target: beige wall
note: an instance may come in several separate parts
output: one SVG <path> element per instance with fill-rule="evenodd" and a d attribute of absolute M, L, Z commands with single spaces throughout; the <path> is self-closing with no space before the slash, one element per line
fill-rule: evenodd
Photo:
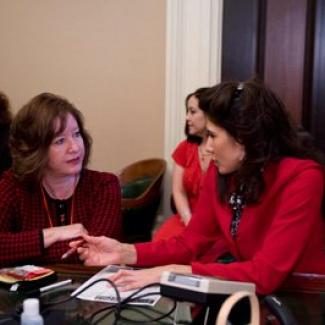
<path fill-rule="evenodd" d="M 37 93 L 48 91 L 63 95 L 75 104 L 86 116 L 86 125 L 93 137 L 94 143 L 91 168 L 116 171 L 121 167 L 136 160 L 154 156 L 163 158 L 164 138 L 165 52 L 165 0 L 26 0 L 0 0 L 0 89 L 8 94 L 15 110 Z"/>

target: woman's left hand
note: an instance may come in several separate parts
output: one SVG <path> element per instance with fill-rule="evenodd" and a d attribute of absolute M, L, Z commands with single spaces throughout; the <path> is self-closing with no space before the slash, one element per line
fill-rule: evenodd
<path fill-rule="evenodd" d="M 181 273 L 186 274 L 191 274 L 191 266 L 183 265 L 168 265 L 164 266 L 161 266 L 147 269 L 135 270 L 121 269 L 115 274 L 108 278 L 113 281 L 119 288 L 120 291 L 125 291 L 137 289 L 152 283 L 159 282 L 163 271 L 168 271 Z"/>

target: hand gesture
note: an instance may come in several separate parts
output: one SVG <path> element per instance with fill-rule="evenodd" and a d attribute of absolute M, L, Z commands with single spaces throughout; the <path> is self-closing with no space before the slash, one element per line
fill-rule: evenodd
<path fill-rule="evenodd" d="M 98 265 L 121 264 L 132 264 L 136 262 L 136 252 L 134 246 L 127 244 L 123 244 L 116 240 L 103 236 L 98 237 L 94 237 L 86 235 L 81 236 L 84 240 L 81 244 L 80 241 L 74 241 L 69 244 L 71 248 L 76 248 L 79 255 L 79 258 L 83 261 L 85 265 Z"/>

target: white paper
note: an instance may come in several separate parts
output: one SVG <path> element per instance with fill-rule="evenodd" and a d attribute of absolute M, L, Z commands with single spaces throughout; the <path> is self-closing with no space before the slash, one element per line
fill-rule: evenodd
<path fill-rule="evenodd" d="M 107 279 L 112 274 L 118 271 L 121 267 L 114 265 L 109 265 L 93 276 L 84 283 L 71 294 L 72 296 L 76 296 L 80 299 L 84 300 L 104 302 L 111 303 L 117 303 L 117 300 L 115 290 L 111 287 L 109 283 L 105 281 L 97 283 L 92 286 L 80 294 L 78 294 L 81 290 L 90 284 L 100 279 Z M 161 296 L 160 294 L 156 294 L 140 298 L 136 301 L 130 302 L 130 304 L 137 305 L 146 305 L 153 306 L 157 303 Z M 137 296 L 149 293 L 155 293 L 160 292 L 159 286 L 155 286 L 142 290 Z M 126 298 L 136 291 L 136 290 L 131 291 L 119 292 L 122 300 Z"/>

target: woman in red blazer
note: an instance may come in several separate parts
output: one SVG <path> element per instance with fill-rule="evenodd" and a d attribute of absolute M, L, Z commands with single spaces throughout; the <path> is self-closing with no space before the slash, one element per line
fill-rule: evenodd
<path fill-rule="evenodd" d="M 79 241 L 69 244 L 77 250 L 86 265 L 101 265 L 119 263 L 157 267 L 140 270 L 121 270 L 112 279 L 126 290 L 142 286 L 149 283 L 159 281 L 162 271 L 166 270 L 189 274 L 207 275 L 230 280 L 255 282 L 258 294 L 267 294 L 276 290 L 291 273 L 298 272 L 325 273 L 324 234 L 324 224 L 321 211 L 324 183 L 324 173 L 320 158 L 314 150 L 304 147 L 299 141 L 298 133 L 289 120 L 283 104 L 270 89 L 255 81 L 248 81 L 244 83 L 232 82 L 224 82 L 207 90 L 200 100 L 200 107 L 205 110 L 208 118 L 207 127 L 208 136 L 207 149 L 213 158 L 209 167 L 197 207 L 187 228 L 177 237 L 152 243 L 124 244 L 109 238 L 84 236 L 84 243 L 78 249 Z M 215 254 L 209 261 L 200 262 L 200 258 L 213 244 Z M 226 264 L 221 261 L 225 254 L 232 256 L 232 262 Z"/>

